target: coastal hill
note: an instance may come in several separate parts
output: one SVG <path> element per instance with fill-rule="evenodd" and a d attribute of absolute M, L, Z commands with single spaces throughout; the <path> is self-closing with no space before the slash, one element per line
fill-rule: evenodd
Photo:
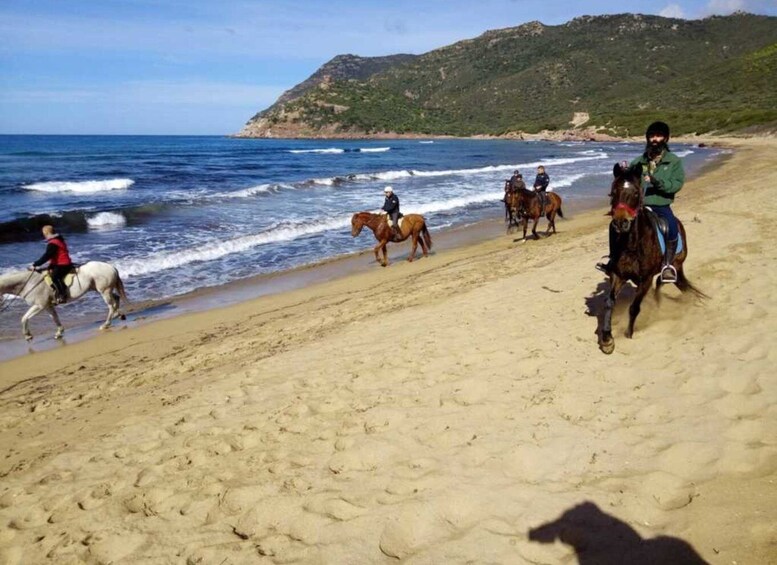
<path fill-rule="evenodd" d="M 675 133 L 777 131 L 777 17 L 737 13 L 698 20 L 688 20 L 631 14 L 578 17 L 563 25 L 549 26 L 536 22 L 490 32 L 424 54 L 366 58 L 349 55 L 336 56 L 303 82 L 284 93 L 275 104 L 251 118 L 238 137 L 351 137 L 399 134 L 436 135 L 510 135 L 565 130 L 621 136 L 641 134 L 646 122 L 659 116 L 672 123 Z"/>

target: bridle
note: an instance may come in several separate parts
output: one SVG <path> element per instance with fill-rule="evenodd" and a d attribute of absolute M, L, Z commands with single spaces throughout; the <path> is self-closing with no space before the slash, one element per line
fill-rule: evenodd
<path fill-rule="evenodd" d="M 28 283 L 32 279 L 33 274 L 38 271 L 32 270 L 23 282 L 13 287 L 13 291 L 9 293 L 18 296 L 19 299 L 24 300 L 43 280 L 43 278 L 40 280 L 23 294 L 18 294 Z M 3 298 L 0 298 L 0 312 L 3 312 L 9 308 L 12 300 L 7 300 Z"/>

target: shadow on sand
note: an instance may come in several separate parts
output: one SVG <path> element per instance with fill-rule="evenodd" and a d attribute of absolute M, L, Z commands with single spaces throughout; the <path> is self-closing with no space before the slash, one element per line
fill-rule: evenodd
<path fill-rule="evenodd" d="M 592 502 L 586 501 L 568 510 L 555 520 L 529 530 L 528 535 L 530 540 L 540 543 L 552 543 L 557 539 L 574 549 L 580 565 L 704 565 L 708 563 L 700 557 L 690 544 L 678 538 L 667 536 L 644 539 L 628 524 L 602 511 Z"/>

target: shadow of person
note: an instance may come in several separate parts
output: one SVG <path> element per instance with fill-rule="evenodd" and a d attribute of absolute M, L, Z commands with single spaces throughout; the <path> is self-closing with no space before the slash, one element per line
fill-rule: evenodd
<path fill-rule="evenodd" d="M 688 543 L 678 538 L 666 536 L 644 539 L 626 523 L 601 511 L 594 502 L 586 501 L 564 512 L 558 519 L 529 530 L 528 534 L 529 540 L 541 543 L 552 543 L 557 539 L 564 543 L 573 547 L 580 565 L 700 565 L 707 564 Z"/>

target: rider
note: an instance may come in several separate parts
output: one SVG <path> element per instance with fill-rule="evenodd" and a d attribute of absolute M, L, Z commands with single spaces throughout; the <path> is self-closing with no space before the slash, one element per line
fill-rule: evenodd
<path fill-rule="evenodd" d="M 546 193 L 549 183 L 549 176 L 546 174 L 544 166 L 540 165 L 537 169 L 537 173 L 533 187 L 538 194 L 540 199 L 541 213 L 544 213 L 546 198 Z"/>
<path fill-rule="evenodd" d="M 53 226 L 49 225 L 45 225 L 42 229 L 42 233 L 47 242 L 47 246 L 43 255 L 36 261 L 30 265 L 29 270 L 33 270 L 47 262 L 49 263 L 48 268 L 53 284 L 55 295 L 55 304 L 62 304 L 66 302 L 67 298 L 67 289 L 64 283 L 64 278 L 72 269 L 72 261 L 69 254 L 67 245 L 63 237 L 55 232 Z"/>
<path fill-rule="evenodd" d="M 505 184 L 505 194 L 502 200 L 503 202 L 507 203 L 508 193 L 512 192 L 513 193 L 517 192 L 521 190 L 525 190 L 526 186 L 521 173 L 517 170 L 515 170 L 512 176 Z"/>
<path fill-rule="evenodd" d="M 400 204 L 399 199 L 393 192 L 393 188 L 387 185 L 384 189 L 385 200 L 382 208 L 383 212 L 389 216 L 392 233 L 395 237 L 399 238 L 402 234 L 399 230 Z"/>
<path fill-rule="evenodd" d="M 685 177 L 682 162 L 668 147 L 670 132 L 669 126 L 665 122 L 657 121 L 648 126 L 646 133 L 646 145 L 644 153 L 632 161 L 629 166 L 642 165 L 643 173 L 644 204 L 650 207 L 657 216 L 666 220 L 668 225 L 668 230 L 665 254 L 662 270 L 660 275 L 662 282 L 673 282 L 677 279 L 673 265 L 678 239 L 678 224 L 671 208 L 675 195 L 683 186 Z M 615 233 L 611 225 L 610 230 L 610 261 L 605 264 L 598 264 L 597 268 L 609 274 L 617 261 L 614 248 Z"/>

